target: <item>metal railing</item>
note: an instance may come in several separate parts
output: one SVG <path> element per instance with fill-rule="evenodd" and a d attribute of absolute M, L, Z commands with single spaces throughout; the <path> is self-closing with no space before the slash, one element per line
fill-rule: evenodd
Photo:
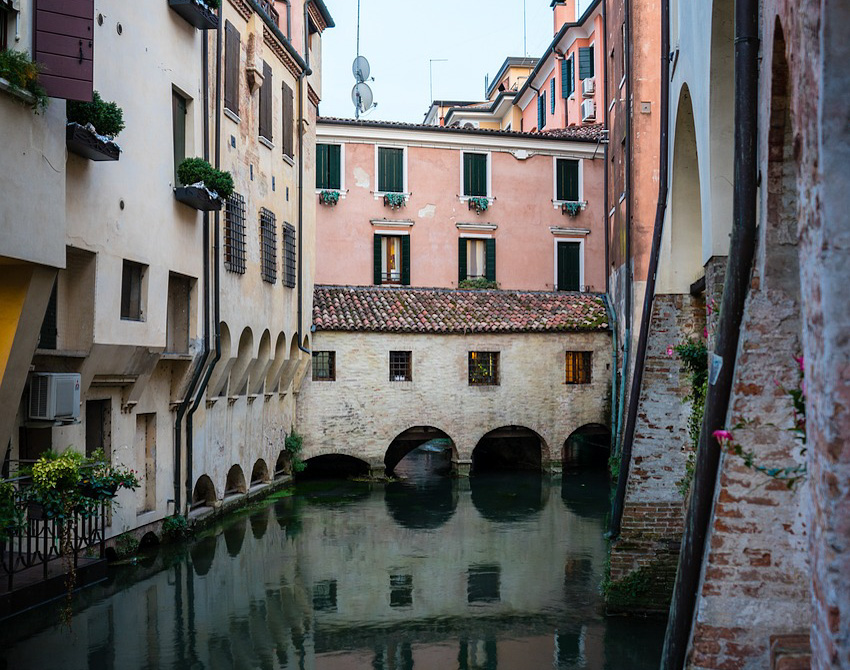
<path fill-rule="evenodd" d="M 258 3 L 261 8 L 274 23 L 279 27 L 279 13 L 275 10 L 273 1 L 267 0 L 258 0 Z"/>

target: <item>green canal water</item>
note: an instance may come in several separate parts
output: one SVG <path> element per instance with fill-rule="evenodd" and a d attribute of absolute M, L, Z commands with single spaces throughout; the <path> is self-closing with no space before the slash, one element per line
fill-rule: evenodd
<path fill-rule="evenodd" d="M 0 668 L 122 670 L 144 669 L 429 670 L 533 670 L 537 669 L 640 670 L 658 667 L 664 622 L 604 616 L 598 588 L 604 571 L 608 485 L 603 472 L 551 476 L 530 474 L 490 474 L 455 480 L 430 474 L 436 454 L 416 451 L 397 468 L 409 479 L 383 485 L 340 480 L 305 482 L 257 506 L 236 514 L 186 547 L 163 547 L 140 558 L 138 565 L 111 568 L 109 580 L 76 595 L 71 629 L 60 626 L 55 603 L 0 624 Z"/>

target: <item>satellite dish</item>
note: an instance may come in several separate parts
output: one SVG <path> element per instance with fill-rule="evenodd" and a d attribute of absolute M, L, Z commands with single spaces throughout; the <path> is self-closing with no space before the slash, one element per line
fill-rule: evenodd
<path fill-rule="evenodd" d="M 360 82 L 353 87 L 351 97 L 357 111 L 362 113 L 370 109 L 373 104 L 373 94 L 370 87 L 366 83 Z"/>
<path fill-rule="evenodd" d="M 370 66 L 368 60 L 362 56 L 357 56 L 354 61 L 352 67 L 352 71 L 355 78 L 358 83 L 362 83 L 369 79 L 370 73 Z"/>

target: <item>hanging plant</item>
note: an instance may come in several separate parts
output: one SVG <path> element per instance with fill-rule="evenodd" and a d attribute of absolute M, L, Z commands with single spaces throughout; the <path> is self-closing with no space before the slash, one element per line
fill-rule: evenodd
<path fill-rule="evenodd" d="M 386 193 L 384 196 L 384 204 L 394 210 L 405 206 L 405 197 L 403 193 L 394 193 Z"/>
<path fill-rule="evenodd" d="M 468 201 L 468 208 L 471 210 L 475 210 L 476 214 L 479 214 L 487 210 L 489 206 L 489 198 L 482 196 L 471 196 Z"/>
<path fill-rule="evenodd" d="M 571 217 L 575 217 L 582 209 L 582 203 L 577 201 L 563 202 L 561 208 L 563 214 L 569 215 Z"/>
<path fill-rule="evenodd" d="M 32 61 L 26 53 L 12 49 L 0 51 L 0 78 L 7 80 L 13 89 L 27 93 L 32 96 L 32 109 L 36 114 L 43 110 L 47 107 L 49 100 L 46 92 L 39 82 L 40 64 Z"/>
<path fill-rule="evenodd" d="M 340 193 L 335 190 L 322 190 L 319 195 L 319 199 L 321 204 L 325 205 L 334 206 L 338 203 L 340 197 Z"/>

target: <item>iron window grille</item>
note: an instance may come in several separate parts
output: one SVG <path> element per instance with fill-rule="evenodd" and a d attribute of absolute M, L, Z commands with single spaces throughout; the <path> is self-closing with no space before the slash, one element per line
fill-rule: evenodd
<path fill-rule="evenodd" d="M 224 262 L 226 270 L 243 275 L 246 271 L 245 222 L 245 198 L 240 194 L 234 193 L 226 200 L 224 239 Z"/>
<path fill-rule="evenodd" d="M 261 269 L 262 279 L 267 282 L 272 284 L 276 283 L 277 277 L 277 242 L 276 219 L 275 215 L 270 211 L 261 207 L 260 212 L 261 263 Z"/>
<path fill-rule="evenodd" d="M 592 352 L 566 352 L 565 371 L 565 384 L 587 384 L 591 383 L 591 374 Z"/>
<path fill-rule="evenodd" d="M 469 385 L 499 385 L 499 352 L 469 352 L 468 363 L 468 381 Z"/>
<path fill-rule="evenodd" d="M 335 381 L 335 352 L 331 351 L 318 351 L 312 353 L 312 379 L 315 381 Z"/>
<path fill-rule="evenodd" d="M 395 382 L 402 381 L 412 381 L 412 375 L 411 362 L 412 356 L 410 351 L 390 351 L 389 358 L 389 381 Z"/>
<path fill-rule="evenodd" d="M 411 607 L 413 603 L 412 591 L 413 593 L 413 579 L 412 575 L 390 575 L 390 607 Z"/>
<path fill-rule="evenodd" d="M 296 253 L 295 228 L 290 224 L 285 222 L 283 225 L 283 286 L 293 289 L 296 285 Z"/>

